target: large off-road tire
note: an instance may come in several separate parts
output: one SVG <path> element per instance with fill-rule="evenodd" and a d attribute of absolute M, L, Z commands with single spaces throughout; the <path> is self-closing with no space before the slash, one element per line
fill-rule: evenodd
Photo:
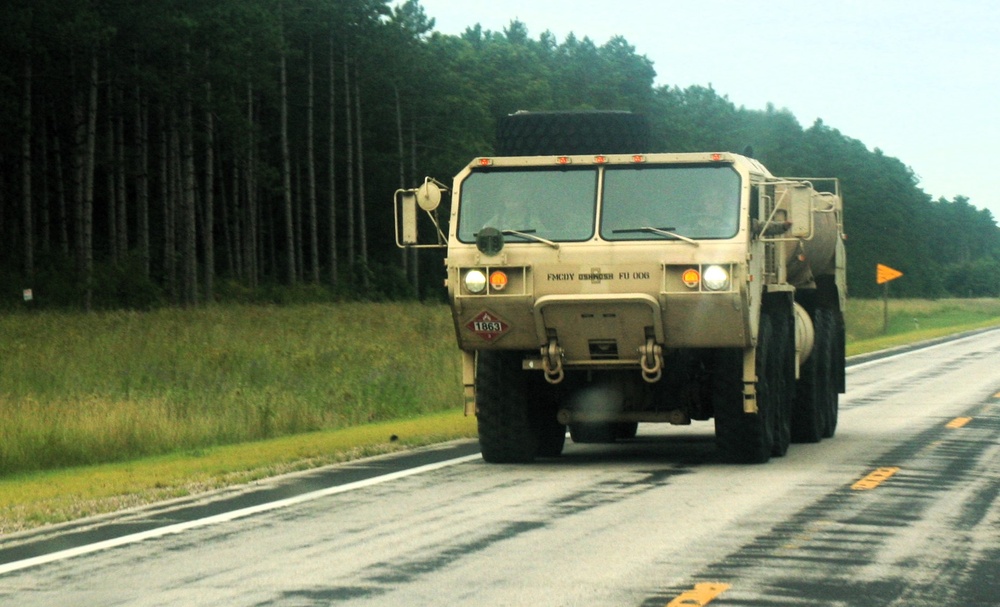
<path fill-rule="evenodd" d="M 648 124 L 643 116 L 629 112 L 613 111 L 568 111 L 564 112 L 520 112 L 503 117 L 498 121 L 496 153 L 501 156 L 518 156 L 631 153 L 648 151 L 650 137 Z"/>
<path fill-rule="evenodd" d="M 476 382 L 478 435 L 483 459 L 491 463 L 528 463 L 539 457 L 555 457 L 561 454 L 564 445 L 566 428 L 556 418 L 558 394 L 555 388 L 545 382 L 542 374 L 523 371 L 521 364 L 521 352 L 483 350 L 477 354 Z"/>
<path fill-rule="evenodd" d="M 826 428 L 828 409 L 827 398 L 829 370 L 829 361 L 827 356 L 825 338 L 816 311 L 812 318 L 814 330 L 814 343 L 812 351 L 800 370 L 792 421 L 792 441 L 798 443 L 815 443 L 821 441 Z"/>
<path fill-rule="evenodd" d="M 838 389 L 839 379 L 837 366 L 842 364 L 842 352 L 844 335 L 843 326 L 838 320 L 839 315 L 834 311 L 826 308 L 817 310 L 817 314 L 825 340 L 828 346 L 826 350 L 826 361 L 827 371 L 823 405 L 824 411 L 823 438 L 832 438 L 835 434 L 838 421 L 839 407 L 839 394 Z"/>
<path fill-rule="evenodd" d="M 812 353 L 802 368 L 793 420 L 793 440 L 797 442 L 814 443 L 833 436 L 837 422 L 838 399 L 836 369 L 838 346 L 838 329 L 834 312 L 826 308 L 818 307 L 813 312 L 813 319 L 815 339 Z"/>
<path fill-rule="evenodd" d="M 528 376 L 521 368 L 521 357 L 517 352 L 483 350 L 477 353 L 476 374 L 477 418 L 479 441 L 483 459 L 491 463 L 524 463 L 532 461 L 538 452 L 538 436 L 533 426 L 528 393 Z"/>
<path fill-rule="evenodd" d="M 773 397 L 773 434 L 772 455 L 779 457 L 786 455 L 791 440 L 792 422 L 792 409 L 795 397 L 795 356 L 794 317 L 788 304 L 784 302 L 768 311 L 772 326 L 772 343 L 769 351 L 770 359 L 767 369 L 769 376 L 767 380 Z"/>
<path fill-rule="evenodd" d="M 713 397 L 716 442 L 724 460 L 735 463 L 765 463 L 770 459 L 774 445 L 774 430 L 776 426 L 774 396 L 769 382 L 774 374 L 767 369 L 773 359 L 770 350 L 773 335 L 770 316 L 762 313 L 758 331 L 758 344 L 756 350 L 756 362 L 758 379 L 756 390 L 758 413 L 744 413 L 742 386 L 742 351 L 738 349 L 721 349 L 717 352 L 713 366 Z"/>

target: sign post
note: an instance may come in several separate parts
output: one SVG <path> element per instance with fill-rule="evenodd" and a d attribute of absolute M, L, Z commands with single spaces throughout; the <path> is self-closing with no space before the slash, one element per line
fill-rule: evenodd
<path fill-rule="evenodd" d="M 876 271 L 877 284 L 883 285 L 883 334 L 887 333 L 888 329 L 888 282 L 903 276 L 902 272 L 882 264 L 877 264 Z"/>

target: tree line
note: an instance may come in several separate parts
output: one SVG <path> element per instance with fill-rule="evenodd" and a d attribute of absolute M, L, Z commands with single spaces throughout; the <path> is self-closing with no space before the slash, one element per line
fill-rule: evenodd
<path fill-rule="evenodd" d="M 0 292 L 7 308 L 31 288 L 35 306 L 99 308 L 192 305 L 217 300 L 369 299 L 440 296 L 440 256 L 400 252 L 393 245 L 391 193 L 431 175 L 443 180 L 458 171 L 471 157 L 492 152 L 496 118 L 521 109 L 627 109 L 646 115 L 654 130 L 655 151 L 743 150 L 747 147 L 777 175 L 841 177 L 845 196 L 850 288 L 854 295 L 875 295 L 874 263 L 885 263 L 907 273 L 896 293 L 913 296 L 1000 296 L 1000 230 L 989 212 L 975 208 L 967 198 L 931 200 L 906 164 L 818 122 L 804 129 L 789 110 L 739 108 L 710 87 L 654 86 L 655 66 L 620 36 L 601 44 L 571 35 L 560 42 L 548 31 L 533 39 L 525 23 L 514 21 L 500 33 L 473 26 L 459 36 L 440 35 L 417 0 L 394 5 L 387 0 L 165 0 L 151 4 L 115 0 L 11 0 L 0 9 Z"/>

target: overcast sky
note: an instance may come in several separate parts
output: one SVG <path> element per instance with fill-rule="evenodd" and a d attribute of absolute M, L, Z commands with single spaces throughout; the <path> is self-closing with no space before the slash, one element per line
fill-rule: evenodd
<path fill-rule="evenodd" d="M 710 85 L 738 106 L 763 110 L 768 103 L 790 110 L 805 128 L 820 118 L 829 126 L 903 161 L 919 178 L 920 187 L 934 198 L 966 195 L 974 206 L 989 208 L 1000 221 L 1000 49 L 1000 0 L 603 0 L 419 0 L 428 16 L 435 19 L 438 32 L 457 35 L 478 22 L 487 30 L 502 31 L 514 18 L 523 22 L 534 40 L 548 29 L 561 43 L 571 31 L 579 38 L 588 37 L 600 46 L 618 34 L 653 62 L 657 75 L 656 84 L 673 86 Z"/>

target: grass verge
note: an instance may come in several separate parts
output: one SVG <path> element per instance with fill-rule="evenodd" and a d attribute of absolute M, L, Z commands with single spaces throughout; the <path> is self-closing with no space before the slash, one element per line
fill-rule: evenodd
<path fill-rule="evenodd" d="M 885 327 L 884 303 L 880 300 L 850 300 L 845 316 L 847 330 L 847 356 L 857 355 L 933 339 L 958 333 L 1000 325 L 1000 299 L 977 299 L 909 300 L 889 300 L 888 327 Z"/>
<path fill-rule="evenodd" d="M 462 438 L 475 437 L 476 431 L 475 418 L 464 416 L 460 409 L 410 419 L 377 423 L 357 427 L 278 438 L 243 444 L 215 447 L 118 463 L 26 474 L 0 479 L 0 534 L 9 533 L 191 495 L 295 471 Z"/>

